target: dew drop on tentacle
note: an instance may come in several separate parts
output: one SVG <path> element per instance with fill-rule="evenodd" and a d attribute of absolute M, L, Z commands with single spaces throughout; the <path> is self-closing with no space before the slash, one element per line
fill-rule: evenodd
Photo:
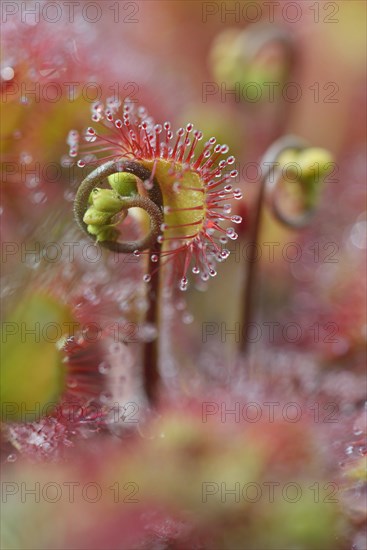
<path fill-rule="evenodd" d="M 186 291 L 188 286 L 188 281 L 186 277 L 182 277 L 180 283 L 180 290 L 182 291 Z"/>
<path fill-rule="evenodd" d="M 150 323 L 145 323 L 140 326 L 139 332 L 139 336 L 142 341 L 147 342 L 152 342 L 156 339 L 158 335 L 158 331 L 156 326 L 154 324 Z"/>
<path fill-rule="evenodd" d="M 34 193 L 31 195 L 31 202 L 34 204 L 42 204 L 46 202 L 47 201 L 47 197 L 46 193 L 42 192 L 43 191 L 39 191 Z"/>
<path fill-rule="evenodd" d="M 187 325 L 192 323 L 194 320 L 194 316 L 189 312 L 184 312 L 182 316 L 182 322 Z"/>
<path fill-rule="evenodd" d="M 17 455 L 13 453 L 12 453 L 7 456 L 7 462 L 12 463 L 14 463 L 17 459 Z"/>
<path fill-rule="evenodd" d="M 102 391 L 99 395 L 100 402 L 104 404 L 109 403 L 112 398 L 112 396 L 111 392 L 107 391 Z"/>
<path fill-rule="evenodd" d="M 75 130 L 71 130 L 68 134 L 67 139 L 67 143 L 69 146 L 69 156 L 71 157 L 75 157 L 78 155 L 79 137 L 79 133 Z"/>
<path fill-rule="evenodd" d="M 67 382 L 67 384 L 66 384 L 69 389 L 73 389 L 77 388 L 78 384 L 77 380 L 74 378 L 70 378 Z"/>
<path fill-rule="evenodd" d="M 239 237 L 238 236 L 234 229 L 231 227 L 226 230 L 226 234 L 230 239 L 235 240 Z"/>
<path fill-rule="evenodd" d="M 109 373 L 111 369 L 111 365 L 106 361 L 102 361 L 98 366 L 98 370 L 100 374 L 105 374 Z"/>
<path fill-rule="evenodd" d="M 177 311 L 184 311 L 186 309 L 187 305 L 187 304 L 186 300 L 178 298 L 176 302 L 175 306 L 174 306 Z"/>

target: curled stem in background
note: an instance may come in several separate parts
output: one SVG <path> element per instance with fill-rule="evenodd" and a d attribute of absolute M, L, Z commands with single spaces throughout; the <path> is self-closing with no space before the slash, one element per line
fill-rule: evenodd
<path fill-rule="evenodd" d="M 226 29 L 219 33 L 212 46 L 210 57 L 210 66 L 216 81 L 223 83 L 236 94 L 236 102 L 243 98 L 243 105 L 249 116 L 245 126 L 257 137 L 252 146 L 261 151 L 277 137 L 283 134 L 291 112 L 289 101 L 284 96 L 284 89 L 287 94 L 286 87 L 298 66 L 296 62 L 298 55 L 296 45 L 293 34 L 287 29 L 276 24 L 256 23 L 241 29 Z"/>
<path fill-rule="evenodd" d="M 256 57 L 264 47 L 273 43 L 281 45 L 285 55 L 288 71 L 293 67 L 295 60 L 296 53 L 295 50 L 295 43 L 293 37 L 289 31 L 282 27 L 275 26 L 271 24 L 260 24 L 248 26 L 243 32 L 246 39 L 246 55 L 249 60 L 257 58 Z"/>
<path fill-rule="evenodd" d="M 296 69 L 298 56 L 296 45 L 293 35 L 288 29 L 272 24 L 260 24 L 248 26 L 245 30 L 247 41 L 247 55 L 250 60 L 254 61 L 268 46 L 277 45 L 281 47 L 284 62 L 283 67 L 283 74 L 282 78 L 269 75 L 268 77 L 263 76 L 263 79 L 269 82 L 263 82 L 262 86 L 273 84 L 281 84 L 283 90 L 290 81 Z M 289 101 L 280 101 L 281 95 L 275 103 L 276 108 L 275 113 L 275 117 L 271 125 L 270 134 L 266 132 L 268 141 L 265 147 L 275 139 L 284 133 L 292 112 Z M 274 101 L 274 97 L 269 96 L 274 93 L 274 87 L 272 93 L 268 87 L 264 93 L 264 95 L 269 93 L 268 102 Z M 265 118 L 268 119 L 269 115 L 268 113 Z M 277 88 L 275 93 L 279 93 Z"/>
<path fill-rule="evenodd" d="M 146 322 L 151 324 L 158 328 L 159 320 L 159 306 L 160 272 L 159 265 L 161 244 L 156 240 L 160 234 L 163 221 L 163 201 L 161 191 L 158 183 L 149 170 L 137 162 L 133 161 L 109 161 L 97 168 L 86 177 L 79 187 L 74 202 L 74 212 L 76 220 L 81 229 L 91 238 L 98 239 L 89 233 L 88 226 L 83 220 L 85 214 L 88 208 L 88 203 L 91 192 L 99 185 L 103 184 L 106 177 L 122 172 L 132 174 L 144 182 L 149 180 L 152 184 L 147 191 L 147 196 L 142 196 L 137 193 L 127 197 L 121 196 L 121 210 L 126 211 L 132 207 L 137 207 L 146 211 L 150 220 L 150 231 L 139 240 L 122 242 L 111 240 L 103 240 L 98 243 L 105 248 L 118 253 L 130 253 L 139 252 L 149 249 L 149 264 L 147 278 L 147 291 L 148 307 L 146 315 Z M 158 342 L 159 329 L 156 338 L 152 341 L 144 342 L 143 353 L 143 372 L 145 393 L 151 405 L 156 401 L 159 381 Z M 153 264 L 151 258 L 153 252 L 157 259 Z"/>
<path fill-rule="evenodd" d="M 282 166 L 278 161 L 285 152 L 301 153 L 312 149 L 301 138 L 289 135 L 281 138 L 272 144 L 261 159 L 262 180 L 256 206 L 255 215 L 249 239 L 251 245 L 247 277 L 244 294 L 242 313 L 242 326 L 246 335 L 251 323 L 257 294 L 256 289 L 256 279 L 257 271 L 256 267 L 257 257 L 256 247 L 260 234 L 262 210 L 264 202 L 269 206 L 275 218 L 286 227 L 293 229 L 300 229 L 306 227 L 311 220 L 315 212 L 317 204 L 315 200 L 305 200 L 306 207 L 300 214 L 291 214 L 284 211 L 278 197 L 279 186 L 282 179 Z M 242 338 L 241 343 L 241 353 L 248 353 L 248 338 Z M 303 185 L 302 189 L 306 199 L 310 186 Z M 325 156 L 326 160 L 323 159 L 325 166 L 332 163 L 327 162 L 330 157 Z M 318 187 L 320 182 L 318 178 L 316 182 Z M 315 186 L 311 190 L 315 193 Z"/>

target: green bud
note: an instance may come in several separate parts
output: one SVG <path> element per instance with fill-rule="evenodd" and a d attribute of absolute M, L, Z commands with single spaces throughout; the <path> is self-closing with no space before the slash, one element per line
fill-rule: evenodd
<path fill-rule="evenodd" d="M 287 149 L 281 154 L 277 160 L 279 164 L 281 169 L 286 169 L 287 172 L 293 172 L 297 173 L 299 164 L 298 161 L 299 152 L 293 149 Z"/>
<path fill-rule="evenodd" d="M 102 228 L 101 227 L 101 231 L 98 232 L 96 241 L 98 242 L 107 241 L 116 241 L 120 233 L 119 232 L 114 226 L 110 225 Z"/>
<path fill-rule="evenodd" d="M 333 158 L 327 150 L 320 148 L 307 148 L 301 151 L 291 149 L 287 149 L 279 156 L 278 161 L 285 177 L 290 179 L 297 178 L 303 189 L 303 195 L 304 205 L 308 208 L 315 207 L 318 201 L 321 190 L 321 184 L 326 176 L 331 171 L 333 164 Z"/>
<path fill-rule="evenodd" d="M 333 159 L 331 155 L 327 150 L 320 148 L 308 148 L 300 152 L 290 149 L 285 151 L 279 156 L 278 161 L 283 169 L 286 169 L 286 172 L 290 174 L 298 175 L 299 179 L 305 183 L 322 180 L 332 169 L 332 163 Z"/>
<path fill-rule="evenodd" d="M 87 230 L 89 234 L 94 235 L 96 236 L 103 228 L 103 227 L 91 224 L 90 223 L 87 227 Z"/>
<path fill-rule="evenodd" d="M 112 188 L 121 196 L 125 196 L 125 197 L 134 195 L 138 194 L 137 187 L 136 177 L 132 174 L 126 172 L 117 173 L 113 174 L 108 177 L 108 181 Z"/>
<path fill-rule="evenodd" d="M 109 189 L 105 189 L 95 188 L 91 194 L 92 199 L 93 207 L 100 212 L 107 212 L 111 214 L 115 214 L 121 210 L 122 204 L 120 200 L 117 196 L 115 192 Z"/>
<path fill-rule="evenodd" d="M 298 163 L 302 173 L 302 179 L 311 179 L 322 180 L 331 171 L 332 167 L 333 157 L 327 150 L 320 148 L 308 148 L 298 154 Z"/>
<path fill-rule="evenodd" d="M 102 212 L 95 209 L 93 205 L 87 209 L 82 220 L 88 225 L 104 226 L 109 224 L 113 216 L 113 214 L 106 212 Z"/>

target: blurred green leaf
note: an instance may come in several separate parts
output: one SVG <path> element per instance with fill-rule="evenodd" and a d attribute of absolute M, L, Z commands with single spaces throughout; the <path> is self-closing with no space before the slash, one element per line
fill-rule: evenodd
<path fill-rule="evenodd" d="M 60 343 L 70 331 L 70 325 L 72 318 L 69 309 L 49 295 L 38 293 L 23 298 L 13 313 L 2 326 L 1 371 L 1 418 L 5 421 L 34 421 L 45 412 L 49 413 L 57 402 L 64 388 L 65 378 L 65 368 L 62 362 L 62 354 L 60 350 Z"/>

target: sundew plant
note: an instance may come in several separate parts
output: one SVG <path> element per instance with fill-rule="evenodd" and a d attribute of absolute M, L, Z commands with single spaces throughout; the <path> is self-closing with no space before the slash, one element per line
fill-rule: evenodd
<path fill-rule="evenodd" d="M 361 2 L 165 2 L 55 2 L 47 1 L 1 3 L 1 121 L 2 327 L 1 335 L 2 549 L 138 550 L 149 549 L 248 550 L 253 549 L 362 550 L 366 549 L 366 296 L 365 127 L 365 5 Z"/>

